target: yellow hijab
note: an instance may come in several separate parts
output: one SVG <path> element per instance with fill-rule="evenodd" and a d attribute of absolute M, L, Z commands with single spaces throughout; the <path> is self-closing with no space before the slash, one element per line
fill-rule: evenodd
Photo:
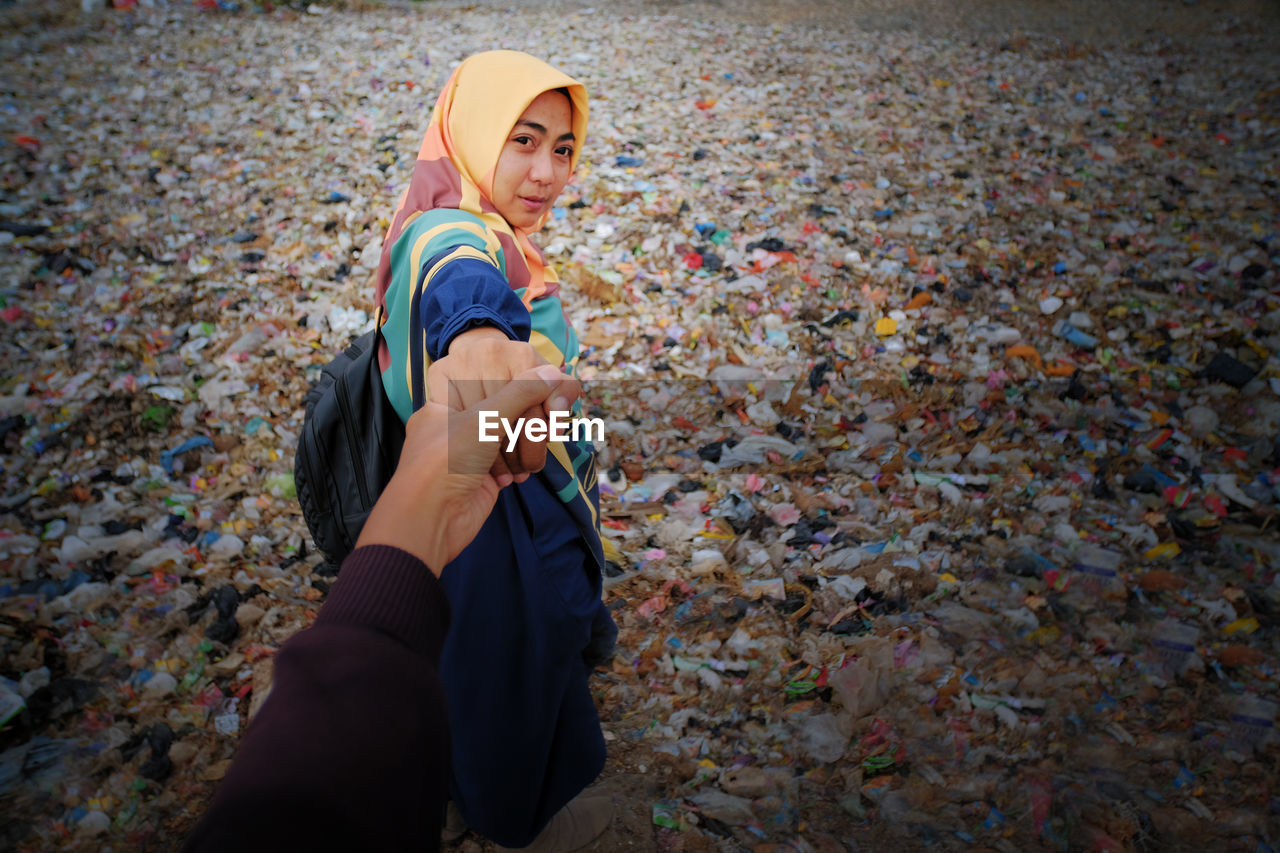
<path fill-rule="evenodd" d="M 495 166 L 512 127 L 531 102 L 545 91 L 566 88 L 572 104 L 572 129 L 577 141 L 570 167 L 576 169 L 581 144 L 586 138 L 588 99 L 584 85 L 529 54 L 505 49 L 475 54 L 456 67 L 437 99 L 408 187 L 400 200 L 384 240 L 376 284 L 376 302 L 381 307 L 391 278 L 391 247 L 409 222 L 424 210 L 459 209 L 481 218 L 499 238 L 506 262 L 507 277 L 513 289 L 527 288 L 523 298 L 526 306 L 539 297 L 555 294 L 559 286 L 554 272 L 545 266 L 545 258 L 528 236 L 545 224 L 546 215 L 528 232 L 511 227 L 490 202 Z"/>

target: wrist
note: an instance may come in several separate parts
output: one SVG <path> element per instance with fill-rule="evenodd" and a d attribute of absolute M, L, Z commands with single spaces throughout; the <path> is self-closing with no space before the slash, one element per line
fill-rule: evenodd
<path fill-rule="evenodd" d="M 394 479 L 367 518 L 356 544 L 357 548 L 369 545 L 381 545 L 393 547 L 411 554 L 426 565 L 429 571 L 438 578 L 449 560 L 447 549 L 448 524 L 442 507 L 430 507 L 431 500 L 422 501 L 419 496 L 397 494 L 393 487 Z M 427 503 L 426 511 L 421 515 L 414 513 L 412 517 L 398 510 L 402 505 L 420 506 Z"/>
<path fill-rule="evenodd" d="M 497 342 L 507 342 L 509 339 L 505 333 L 496 327 L 488 326 L 480 326 L 460 333 L 451 340 L 445 354 L 455 354 L 460 351 L 476 345 L 492 341 Z"/>
<path fill-rule="evenodd" d="M 431 573 L 438 579 L 441 575 L 444 568 L 451 559 L 447 551 L 447 542 L 448 532 L 447 525 L 443 523 L 442 513 L 436 513 L 432 519 L 426 525 L 430 531 L 426 543 L 418 555 Z"/>

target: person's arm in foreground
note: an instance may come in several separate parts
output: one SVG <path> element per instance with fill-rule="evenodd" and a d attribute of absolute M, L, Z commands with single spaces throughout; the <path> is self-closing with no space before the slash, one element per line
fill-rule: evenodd
<path fill-rule="evenodd" d="M 451 413 L 442 404 L 430 404 L 410 418 L 401 459 L 313 626 L 292 637 L 276 656 L 273 691 L 246 732 L 229 771 L 207 813 L 186 843 L 188 851 L 373 850 L 434 850 L 438 846 L 442 811 L 447 792 L 448 737 L 444 699 L 436 668 L 448 621 L 447 601 L 435 577 L 479 531 L 501 488 L 518 478 L 490 474 L 499 444 L 478 442 L 478 409 L 496 410 L 511 420 L 550 397 L 553 408 L 563 411 L 578 394 L 577 384 L 549 365 L 524 373 L 474 409 Z"/>

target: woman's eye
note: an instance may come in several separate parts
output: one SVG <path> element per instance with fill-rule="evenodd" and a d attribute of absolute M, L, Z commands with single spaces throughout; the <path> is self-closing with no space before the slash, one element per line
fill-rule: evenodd
<path fill-rule="evenodd" d="M 563 146 L 556 150 L 557 154 L 564 157 L 572 157 L 573 153 L 573 149 L 567 146 Z"/>
<path fill-rule="evenodd" d="M 525 145 L 532 144 L 533 140 L 531 136 L 525 135 L 521 135 L 514 138 L 513 141 L 520 145 Z"/>

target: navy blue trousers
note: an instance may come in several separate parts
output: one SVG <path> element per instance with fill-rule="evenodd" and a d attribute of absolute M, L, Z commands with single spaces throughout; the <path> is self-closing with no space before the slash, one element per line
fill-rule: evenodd
<path fill-rule="evenodd" d="M 617 632 L 601 601 L 601 573 L 564 505 L 548 489 L 540 476 L 501 491 L 496 506 L 473 543 L 445 568 L 441 578 L 451 604 L 451 626 L 443 649 L 440 670 L 447 698 L 452 744 L 452 798 L 470 827 L 503 846 L 520 847 L 529 844 L 557 811 L 593 781 L 603 769 L 606 747 L 588 684 L 589 669 L 582 655 L 603 630 Z"/>

